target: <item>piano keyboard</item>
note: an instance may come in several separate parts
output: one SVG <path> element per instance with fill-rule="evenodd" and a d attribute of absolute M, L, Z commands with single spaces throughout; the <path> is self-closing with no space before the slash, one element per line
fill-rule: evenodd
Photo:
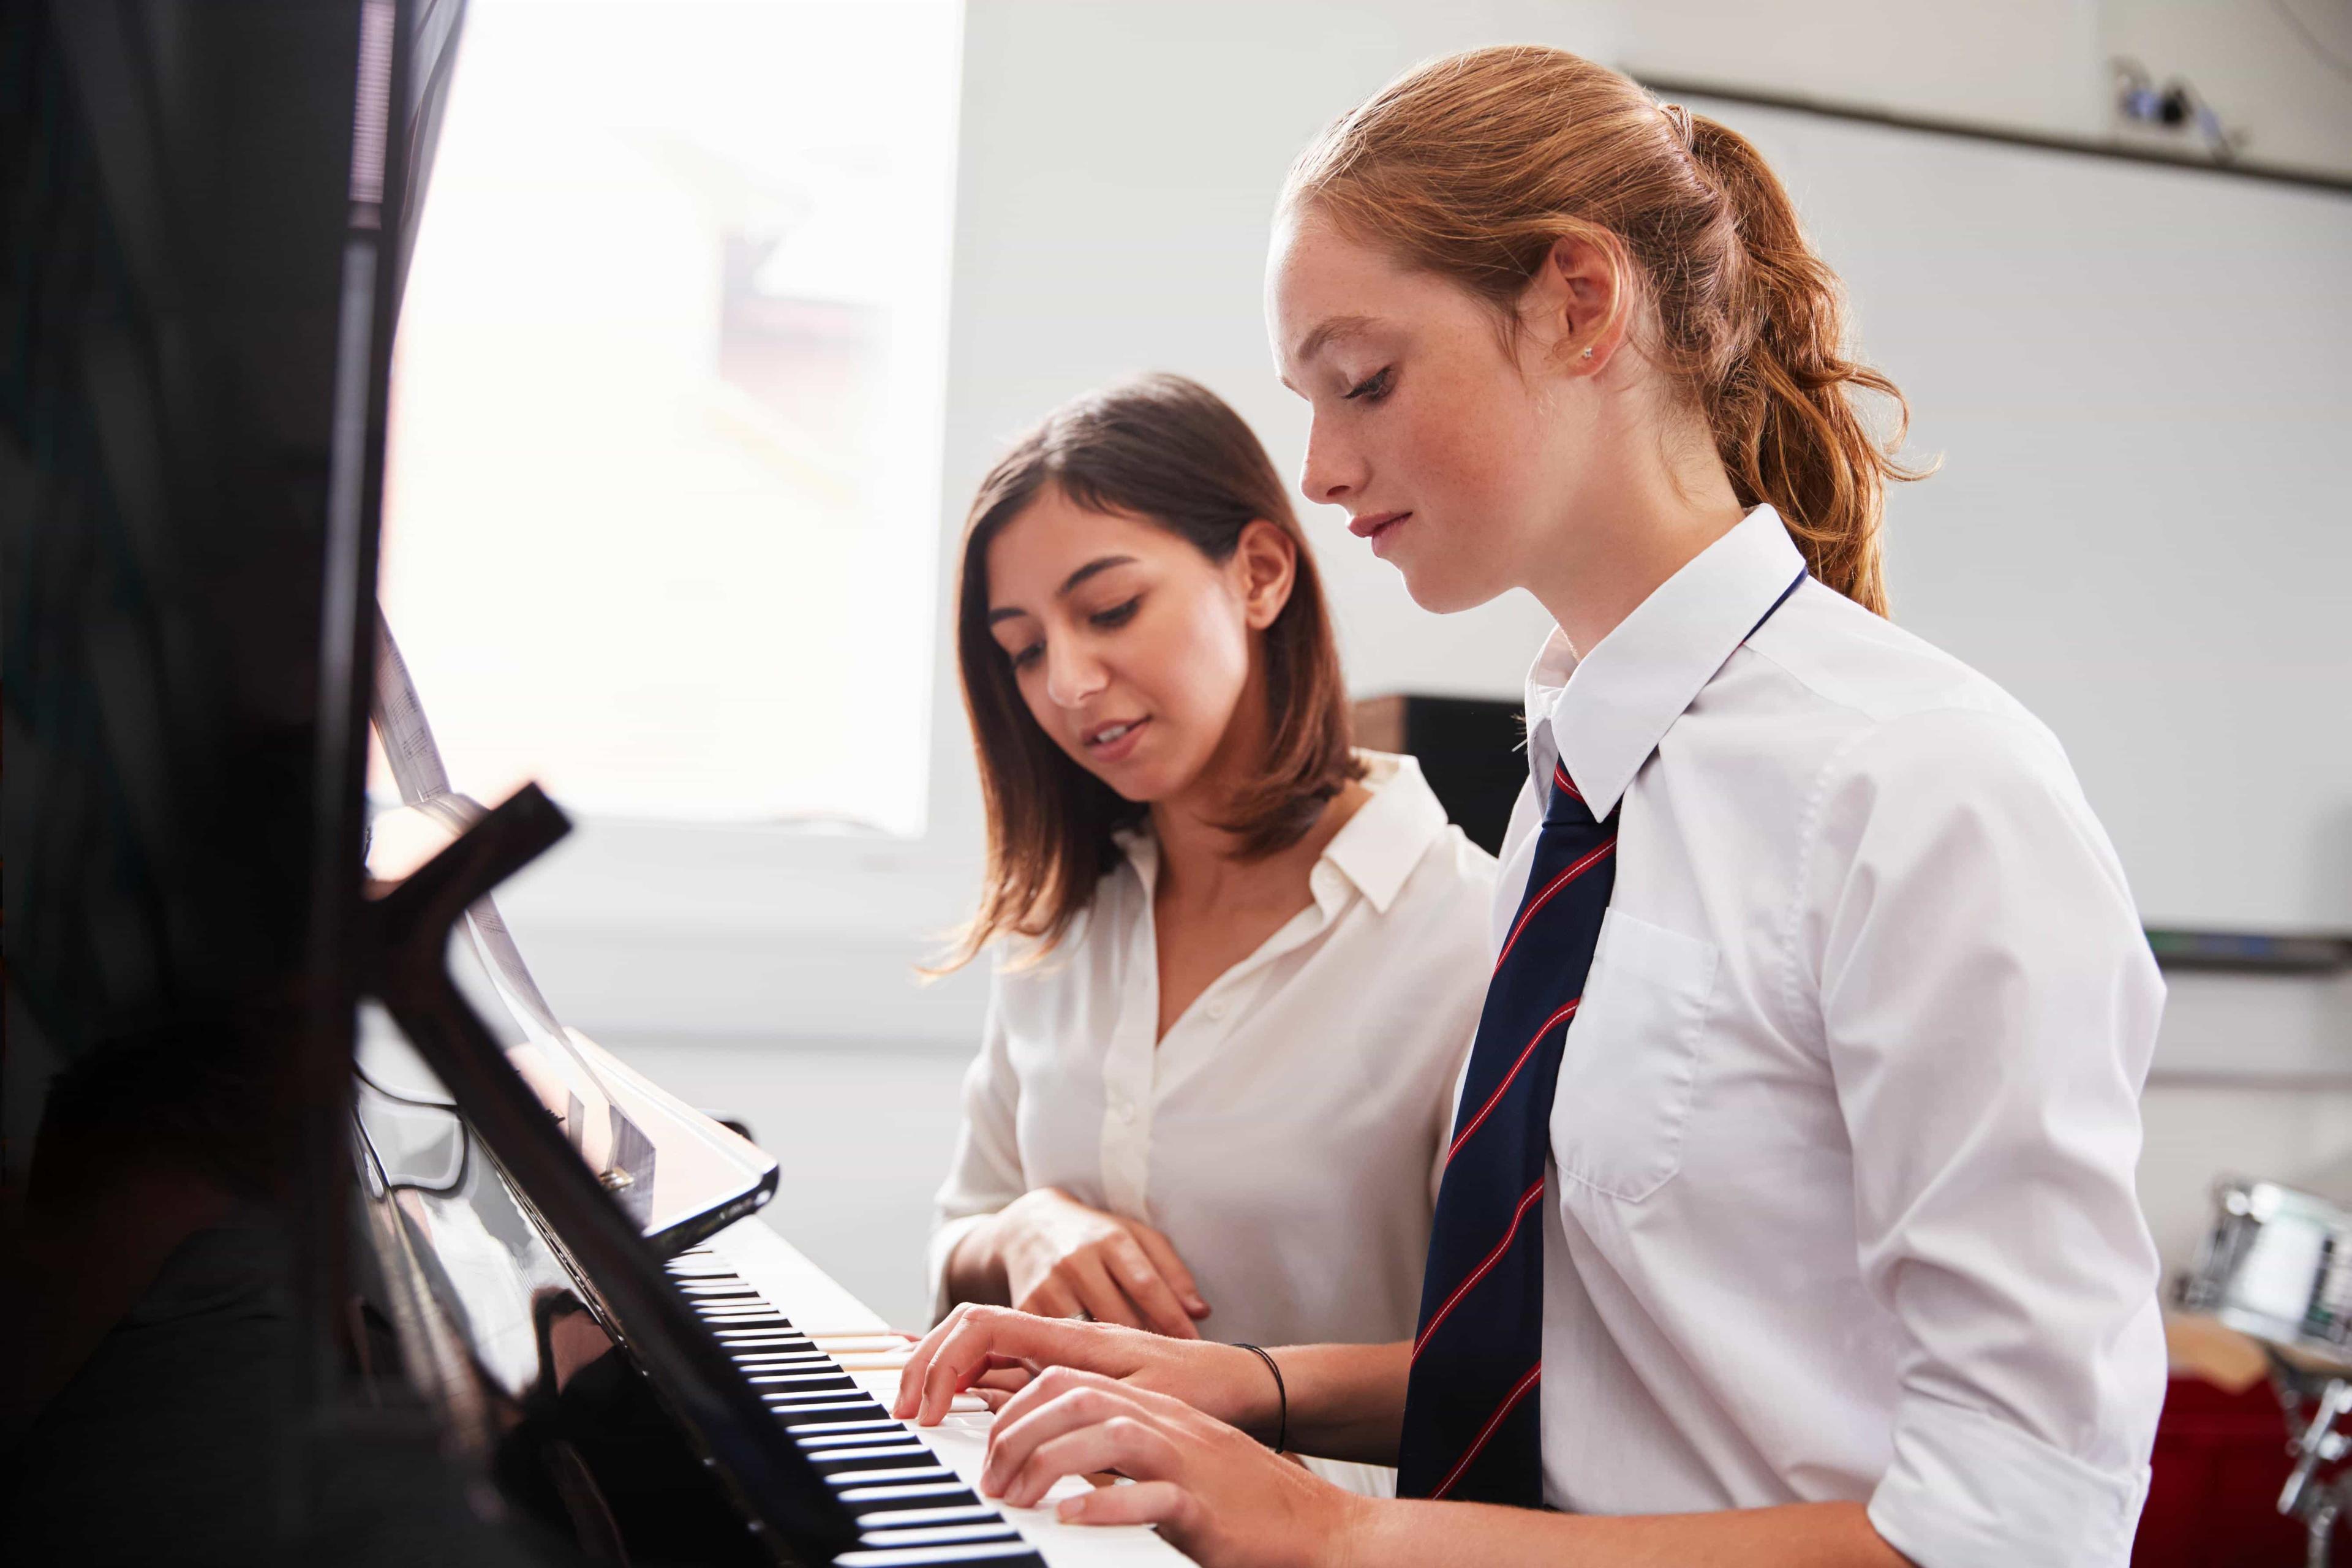
<path fill-rule="evenodd" d="M 672 1277 L 794 1441 L 848 1507 L 860 1529 L 860 1545 L 835 1557 L 839 1568 L 899 1568 L 966 1563 L 1061 1568 L 1165 1568 L 1188 1562 L 1147 1528 L 1073 1526 L 1059 1521 L 1052 1505 L 1089 1485 L 1074 1478 L 1059 1483 L 1036 1509 L 1009 1509 L 982 1500 L 974 1489 L 992 1416 L 977 1395 L 961 1395 L 942 1426 L 919 1430 L 892 1417 L 888 1409 L 908 1347 L 906 1341 L 755 1218 L 741 1222 L 667 1263 Z"/>

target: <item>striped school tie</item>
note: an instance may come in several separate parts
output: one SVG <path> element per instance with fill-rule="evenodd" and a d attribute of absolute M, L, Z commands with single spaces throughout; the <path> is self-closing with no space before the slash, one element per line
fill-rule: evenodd
<path fill-rule="evenodd" d="M 1540 1506 L 1542 1487 L 1538 1398 L 1542 1312 L 1541 1215 L 1550 1112 L 1567 1029 L 1576 1012 L 1614 880 L 1617 812 L 1596 823 L 1564 768 L 1556 767 L 1525 898 L 1498 957 L 1480 1019 L 1440 1190 L 1411 1366 L 1400 1452 L 1399 1495 Z"/>
<path fill-rule="evenodd" d="M 1472 1051 L 1436 1207 L 1400 1440 L 1398 1495 L 1540 1507 L 1543 1494 L 1539 1390 L 1543 1309 L 1542 1218 L 1549 1123 L 1565 1039 L 1580 1004 L 1615 879 L 1618 808 L 1597 821 L 1563 766 L 1556 766 L 1523 902 L 1498 956 Z M 1801 570 L 1746 635 L 1752 637 L 1805 581 Z"/>

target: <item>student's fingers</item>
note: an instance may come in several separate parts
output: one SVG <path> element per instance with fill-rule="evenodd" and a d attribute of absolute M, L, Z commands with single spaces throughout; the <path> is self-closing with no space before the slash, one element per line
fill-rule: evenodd
<path fill-rule="evenodd" d="M 1136 1237 L 1124 1233 L 1113 1238 L 1105 1249 L 1108 1269 L 1138 1310 L 1145 1328 L 1177 1338 L 1198 1338 L 1198 1330 L 1173 1289 Z"/>
<path fill-rule="evenodd" d="M 1152 1226 L 1130 1222 L 1129 1232 L 1193 1320 L 1206 1318 L 1211 1310 L 1188 1268 L 1167 1237 Z"/>
<path fill-rule="evenodd" d="M 967 1309 L 966 1305 L 959 1304 L 916 1344 L 901 1372 L 900 1385 L 893 1404 L 894 1413 L 902 1418 L 914 1412 L 931 1360 L 939 1345 L 961 1321 Z"/>
<path fill-rule="evenodd" d="M 1053 1363 L 1083 1354 L 1083 1346 L 1067 1337 L 1082 1326 L 1000 1308 L 966 1305 L 959 1306 L 910 1355 L 893 1409 L 897 1417 L 933 1426 L 945 1415 L 953 1396 L 1003 1358 Z"/>
<path fill-rule="evenodd" d="M 982 1492 L 1000 1493 L 1041 1444 L 1137 1409 L 1131 1394 L 1114 1380 L 1065 1367 L 1048 1368 L 1027 1388 L 1011 1397 L 988 1431 L 986 1452 L 979 1480 Z"/>
<path fill-rule="evenodd" d="M 1025 1366 L 1012 1365 L 992 1368 L 981 1375 L 971 1384 L 968 1392 L 984 1394 L 993 1391 L 1009 1395 L 1026 1386 L 1034 1378 L 1035 1373 Z"/>
<path fill-rule="evenodd" d="M 1156 1524 L 1181 1534 L 1188 1530 L 1196 1506 L 1192 1495 L 1173 1481 L 1151 1480 L 1123 1486 L 1102 1487 L 1062 1500 L 1057 1506 L 1057 1516 L 1066 1522 L 1095 1525 Z"/>
<path fill-rule="evenodd" d="M 1065 1477 L 1114 1469 L 1140 1480 L 1163 1479 L 1177 1468 L 1179 1461 L 1171 1435 L 1148 1419 L 1136 1415 L 1121 1414 L 1039 1444 L 1003 1488 L 1003 1500 L 1016 1508 L 1035 1506 L 1054 1484 Z"/>
<path fill-rule="evenodd" d="M 1102 1258 L 1092 1249 L 1073 1254 L 1056 1267 L 1056 1276 L 1076 1294 L 1078 1304 L 1097 1321 L 1132 1328 L 1142 1327 L 1140 1320 Z"/>

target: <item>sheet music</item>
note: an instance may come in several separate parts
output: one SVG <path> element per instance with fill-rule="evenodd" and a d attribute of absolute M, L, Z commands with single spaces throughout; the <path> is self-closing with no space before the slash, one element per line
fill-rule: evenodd
<path fill-rule="evenodd" d="M 530 1049 L 518 1058 L 519 1068 L 548 1068 L 562 1081 L 558 1085 L 533 1084 L 546 1099 L 550 1086 L 562 1089 L 568 1101 L 563 1121 L 571 1142 L 632 1210 L 632 1187 L 649 1197 L 652 1183 L 653 1144 L 615 1102 L 605 1082 L 576 1049 L 533 979 L 492 899 L 487 894 L 467 908 L 465 923 L 475 955 Z M 404 805 L 426 816 L 457 837 L 486 814 L 479 803 L 454 790 L 411 678 L 387 623 L 378 612 L 378 660 L 371 718 Z"/>

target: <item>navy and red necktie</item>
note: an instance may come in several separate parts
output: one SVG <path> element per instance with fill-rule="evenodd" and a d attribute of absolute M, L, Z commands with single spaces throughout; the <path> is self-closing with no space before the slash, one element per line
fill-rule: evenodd
<path fill-rule="evenodd" d="M 1581 999 L 1615 879 L 1618 808 L 1597 821 L 1563 766 L 1556 766 L 1523 901 L 1497 958 L 1469 1061 L 1434 1217 L 1400 1442 L 1399 1495 L 1540 1507 L 1543 1489 L 1539 1391 L 1543 1312 L 1542 1215 L 1550 1120 L 1566 1035 Z M 1746 635 L 1752 637 L 1806 580 L 1801 569 Z"/>
<path fill-rule="evenodd" d="M 1566 1032 L 1577 1010 L 1615 877 L 1616 812 L 1596 822 L 1564 768 L 1556 767 L 1526 893 L 1497 959 L 1473 1047 L 1438 1199 L 1410 1373 L 1400 1452 L 1399 1495 L 1540 1506 L 1542 1490 L 1538 1386 L 1543 1299 L 1541 1218 L 1550 1115 Z"/>

